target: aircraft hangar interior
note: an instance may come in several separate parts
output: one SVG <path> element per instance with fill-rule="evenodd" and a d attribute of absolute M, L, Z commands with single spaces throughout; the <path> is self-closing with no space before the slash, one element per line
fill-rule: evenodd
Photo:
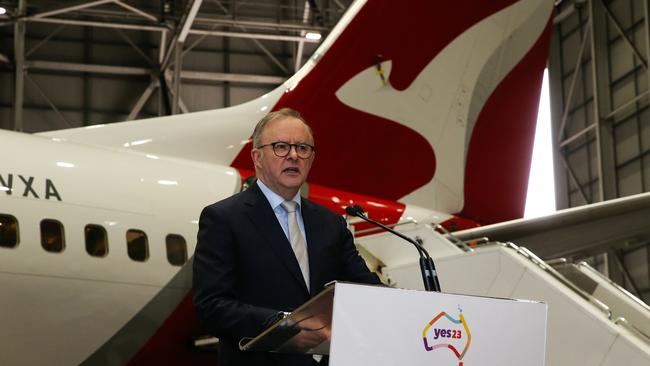
<path fill-rule="evenodd" d="M 558 209 L 574 207 L 650 191 L 650 125 L 647 94 L 650 75 L 646 70 L 650 53 L 649 49 L 648 3 L 643 1 L 562 1 L 557 7 L 549 57 L 550 89 L 551 93 L 555 176 L 557 193 L 556 201 Z M 649 266 L 650 250 L 647 232 L 615 239 L 616 244 L 603 251 L 599 259 L 608 276 L 648 303 L 650 299 Z"/>
<path fill-rule="evenodd" d="M 255 170 L 249 161 L 252 127 L 268 111 L 295 106 L 313 126 L 319 152 L 308 182 L 309 198 L 345 216 L 343 203 L 365 203 L 369 216 L 409 236 L 422 238 L 435 260 L 438 254 L 442 292 L 539 300 L 549 304 L 546 365 L 649 365 L 650 357 L 650 4 L 648 0 L 500 0 L 478 5 L 470 0 L 459 0 L 457 5 L 439 4 L 431 19 L 424 18 L 427 1 L 337 0 L 0 0 L 0 205 L 0 299 L 12 298 L 0 315 L 10 326 L 0 325 L 0 364 L 88 364 L 147 364 L 196 357 L 196 364 L 215 357 L 196 340 L 217 341 L 196 325 L 176 328 L 169 319 L 191 304 L 191 265 L 201 207 L 238 192 Z M 557 212 L 533 219 L 522 219 L 542 69 L 548 68 L 552 161 Z M 419 289 L 422 281 L 413 248 L 397 250 L 388 238 L 348 215 L 360 254 L 386 284 Z M 60 304 L 55 311 L 73 314 L 59 319 L 48 318 L 45 306 L 22 302 Z M 118 310 L 102 308 L 102 300 L 133 297 Z M 32 337 L 43 323 L 54 329 L 65 322 L 71 329 Z M 155 306 L 155 315 L 145 331 L 129 334 Z M 77 340 L 78 347 L 66 354 L 56 347 L 67 338 Z M 55 283 L 54 278 L 76 278 L 83 285 Z M 170 347 L 172 340 L 170 328 L 187 339 Z M 23 327 L 28 314 L 38 314 L 38 324 Z M 134 346 L 121 348 L 121 337 L 131 337 Z M 94 294 L 94 283 L 114 284 Z M 18 279 L 20 275 L 33 275 L 43 282 Z M 89 302 L 101 315 L 85 313 Z M 102 324 L 103 331 L 89 332 L 93 324 Z M 199 351 L 185 349 L 190 339 Z M 60 301 L 67 295 L 80 302 Z"/>

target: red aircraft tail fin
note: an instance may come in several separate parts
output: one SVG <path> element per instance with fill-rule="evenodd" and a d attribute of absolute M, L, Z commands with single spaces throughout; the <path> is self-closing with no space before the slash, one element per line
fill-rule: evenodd
<path fill-rule="evenodd" d="M 478 3 L 470 0 L 448 2 L 410 1 L 408 6 L 397 6 L 389 0 L 374 0 L 365 3 L 324 54 L 316 53 L 314 64 L 307 73 L 289 81 L 289 88 L 272 109 L 290 107 L 300 111 L 314 130 L 319 152 L 309 180 L 329 187 L 412 204 L 447 213 L 456 213 L 481 223 L 489 223 L 521 217 L 523 213 L 542 74 L 547 58 L 552 2 L 545 0 L 506 0 Z M 250 169 L 249 146 L 234 159 L 233 166 Z"/>

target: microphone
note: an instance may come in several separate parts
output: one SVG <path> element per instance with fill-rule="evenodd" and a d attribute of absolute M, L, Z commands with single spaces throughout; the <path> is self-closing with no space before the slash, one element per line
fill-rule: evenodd
<path fill-rule="evenodd" d="M 352 216 L 356 216 L 359 214 L 363 214 L 364 212 L 362 208 L 358 205 L 352 205 L 354 206 L 349 206 L 345 208 L 345 212 L 349 215 Z"/>
<path fill-rule="evenodd" d="M 407 241 L 415 246 L 418 251 L 420 257 L 419 262 L 424 285 L 426 291 L 441 292 L 441 290 L 434 263 L 428 252 L 426 250 L 421 244 L 421 243 L 406 236 L 376 221 L 371 219 L 364 214 L 364 210 L 358 205 L 354 205 L 346 207 L 345 212 L 351 216 L 356 216 L 393 234 Z"/>

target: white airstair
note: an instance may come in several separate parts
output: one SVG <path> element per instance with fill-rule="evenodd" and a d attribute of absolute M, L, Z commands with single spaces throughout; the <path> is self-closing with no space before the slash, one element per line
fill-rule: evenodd
<path fill-rule="evenodd" d="M 618 322 L 628 326 L 635 331 L 641 333 L 643 337 L 650 338 L 650 320 L 647 318 L 650 313 L 650 306 L 610 279 L 585 262 L 572 263 L 563 258 L 546 261 L 563 275 L 585 292 L 609 306 L 613 318 Z"/>
<path fill-rule="evenodd" d="M 557 260 L 556 265 L 561 264 L 560 272 L 525 248 L 509 243 L 485 243 L 472 248 L 460 242 L 453 243 L 430 226 L 412 222 L 398 225 L 394 228 L 407 236 L 421 239 L 424 245 L 436 262 L 441 286 L 444 292 L 496 297 L 538 300 L 548 304 L 548 318 L 546 364 L 550 366 L 564 366 L 585 365 L 589 366 L 650 365 L 650 310 L 647 305 L 583 264 L 573 265 Z M 371 266 L 378 268 L 386 281 L 397 287 L 422 289 L 422 279 L 419 269 L 417 251 L 408 243 L 388 233 L 363 236 L 363 232 L 356 232 L 357 244 L 368 257 Z M 584 290 L 584 283 L 589 283 L 582 277 L 588 277 L 593 283 Z"/>

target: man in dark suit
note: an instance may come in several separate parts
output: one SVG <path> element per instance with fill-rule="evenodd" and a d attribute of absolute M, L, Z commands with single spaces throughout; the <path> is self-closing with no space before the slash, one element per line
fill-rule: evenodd
<path fill-rule="evenodd" d="M 284 312 L 290 312 L 318 293 L 326 283 L 335 280 L 379 284 L 379 278 L 369 271 L 354 245 L 352 236 L 342 217 L 300 196 L 300 187 L 305 181 L 315 157 L 314 140 L 310 129 L 298 113 L 290 109 L 284 109 L 267 115 L 258 123 L 253 134 L 253 148 L 251 152 L 258 180 L 247 190 L 205 208 L 201 214 L 197 246 L 194 257 L 193 301 L 199 318 L 207 331 L 220 339 L 218 362 L 219 366 L 238 365 L 313 365 L 317 362 L 310 356 L 247 352 L 238 351 L 238 341 L 246 337 L 254 337 L 271 324 Z M 298 336 L 304 342 L 317 342 L 309 332 L 303 331 Z"/>

